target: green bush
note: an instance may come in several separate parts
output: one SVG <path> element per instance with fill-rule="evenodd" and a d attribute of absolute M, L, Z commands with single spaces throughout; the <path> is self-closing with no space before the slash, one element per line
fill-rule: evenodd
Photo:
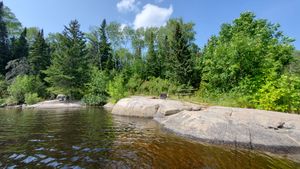
<path fill-rule="evenodd" d="M 25 101 L 25 95 L 29 93 L 36 93 L 39 95 L 43 94 L 44 90 L 44 86 L 40 79 L 34 76 L 30 76 L 26 75 L 24 76 L 20 76 L 16 77 L 12 83 L 8 88 L 8 92 L 10 97 L 11 98 L 7 100 L 14 101 L 15 101 L 18 103 L 24 103 Z"/>
<path fill-rule="evenodd" d="M 18 100 L 15 99 L 17 98 L 10 96 L 5 99 L 5 103 L 8 105 L 17 105 L 19 103 Z"/>
<path fill-rule="evenodd" d="M 179 85 L 175 85 L 177 84 L 169 81 L 170 80 L 164 79 L 159 78 L 151 77 L 149 81 L 145 81 L 140 87 L 139 89 L 138 89 L 140 93 L 148 94 L 153 95 L 158 95 L 164 92 L 168 93 L 169 94 L 175 94 L 178 90 L 180 87 Z"/>
<path fill-rule="evenodd" d="M 294 76 L 282 75 L 279 79 L 273 80 L 268 81 L 257 93 L 254 98 L 254 102 L 256 103 L 256 108 L 268 110 L 272 110 L 286 112 L 299 112 L 300 110 L 300 78 L 296 76 Z"/>
<path fill-rule="evenodd" d="M 0 98 L 3 98 L 7 96 L 7 86 L 8 86 L 6 81 L 5 81 L 3 76 L 1 74 L 0 76 Z"/>
<path fill-rule="evenodd" d="M 108 98 L 107 88 L 109 80 L 108 78 L 109 76 L 103 71 L 98 70 L 96 67 L 93 67 L 91 72 L 91 76 L 90 80 L 86 85 L 86 94 L 83 96 L 82 101 L 88 105 L 102 105 L 106 103 Z"/>
<path fill-rule="evenodd" d="M 93 94 L 86 94 L 82 99 L 83 102 L 88 105 L 93 106 L 98 105 L 102 105 L 106 103 L 107 101 L 107 97 L 106 95 L 102 96 L 98 94 L 99 95 Z"/>
<path fill-rule="evenodd" d="M 143 82 L 143 80 L 138 76 L 140 75 L 135 74 L 134 75 L 130 77 L 127 83 L 127 85 L 126 85 L 128 90 L 130 94 L 134 94 L 136 93 Z"/>
<path fill-rule="evenodd" d="M 108 92 L 110 96 L 110 101 L 114 103 L 115 103 L 122 98 L 124 98 L 128 93 L 127 94 L 126 89 L 123 75 L 122 74 L 118 74 L 120 75 L 115 76 L 113 80 L 109 82 L 108 88 Z"/>
<path fill-rule="evenodd" d="M 29 105 L 31 105 L 39 102 L 40 100 L 41 102 L 41 98 L 39 98 L 37 93 L 26 93 L 25 96 L 25 103 Z"/>

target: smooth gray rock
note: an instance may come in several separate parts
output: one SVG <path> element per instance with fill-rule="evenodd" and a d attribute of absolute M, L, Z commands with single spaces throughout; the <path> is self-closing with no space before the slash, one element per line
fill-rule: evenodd
<path fill-rule="evenodd" d="M 183 111 L 173 115 L 160 118 L 156 116 L 155 120 L 162 124 L 167 129 L 184 136 L 190 137 L 211 143 L 222 144 L 229 144 L 245 148 L 265 150 L 272 152 L 285 153 L 300 153 L 300 117 L 299 115 L 259 110 L 236 108 L 216 107 L 210 107 L 205 110 L 199 111 Z"/>
<path fill-rule="evenodd" d="M 170 115 L 175 114 L 184 110 L 194 111 L 202 109 L 201 108 L 201 106 L 189 103 L 174 100 L 152 99 L 154 98 L 144 97 L 139 97 L 135 96 L 135 97 L 121 99 L 113 108 L 112 110 L 112 114 L 127 116 L 144 117 L 152 118 L 156 116 L 158 117 L 162 117 Z"/>
<path fill-rule="evenodd" d="M 114 109 L 115 104 L 111 103 L 108 103 L 103 106 L 103 107 L 105 110 L 112 111 L 113 107 Z"/>
<path fill-rule="evenodd" d="M 42 109 L 58 109 L 75 108 L 82 108 L 86 106 L 84 105 L 80 102 L 63 102 L 56 100 L 49 100 L 47 101 L 39 102 L 39 103 L 32 105 L 25 106 L 24 108 Z"/>

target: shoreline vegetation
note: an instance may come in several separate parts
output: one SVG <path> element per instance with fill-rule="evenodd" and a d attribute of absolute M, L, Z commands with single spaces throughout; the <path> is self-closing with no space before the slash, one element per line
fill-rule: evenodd
<path fill-rule="evenodd" d="M 165 93 L 172 97 L 181 94 L 190 96 L 189 101 L 218 105 L 278 111 L 290 113 L 300 113 L 300 52 L 296 50 L 293 44 L 294 39 L 287 36 L 280 30 L 279 24 L 274 24 L 264 19 L 258 19 L 253 12 L 245 12 L 231 22 L 222 24 L 219 33 L 211 37 L 202 49 L 195 43 L 195 24 L 179 18 L 170 19 L 165 26 L 135 29 L 129 26 L 122 27 L 122 25 L 116 22 L 107 23 L 105 18 L 101 24 L 86 32 L 80 31 L 80 23 L 76 20 L 72 20 L 61 33 L 51 33 L 44 36 L 44 30 L 36 27 L 24 28 L 10 9 L 0 2 L 0 104 L 5 105 L 11 105 L 34 104 L 43 100 L 55 99 L 58 94 L 64 94 L 72 100 L 80 100 L 87 105 L 100 106 L 108 102 L 116 103 L 122 98 L 132 95 L 158 95 Z"/>

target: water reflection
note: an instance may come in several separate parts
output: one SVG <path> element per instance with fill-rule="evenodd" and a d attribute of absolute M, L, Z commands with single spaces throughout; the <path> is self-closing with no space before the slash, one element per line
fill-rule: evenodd
<path fill-rule="evenodd" d="M 299 168 L 299 164 L 283 159 L 277 159 L 270 156 L 249 151 L 244 151 L 228 149 L 201 144 L 181 138 L 169 133 L 164 132 L 157 123 L 152 120 L 147 119 L 113 116 L 103 110 L 102 109 L 89 109 L 77 110 L 39 111 L 27 110 L 23 111 L 19 110 L 0 110 L 0 168 L 96 168 L 234 168 Z"/>

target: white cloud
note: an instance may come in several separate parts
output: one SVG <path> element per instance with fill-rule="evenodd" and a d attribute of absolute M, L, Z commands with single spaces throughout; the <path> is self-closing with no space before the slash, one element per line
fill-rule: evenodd
<path fill-rule="evenodd" d="M 137 11 L 138 10 L 135 0 L 121 0 L 121 1 L 117 3 L 117 8 L 119 12 L 126 12 L 130 11 L 129 12 L 133 11 Z"/>
<path fill-rule="evenodd" d="M 162 8 L 155 5 L 150 4 L 146 4 L 141 12 L 136 15 L 134 22 L 134 28 L 136 29 L 142 27 L 159 27 L 165 25 L 167 21 L 169 19 L 173 12 L 173 7 L 171 6 L 168 8 Z"/>
<path fill-rule="evenodd" d="M 120 27 L 121 31 L 126 27 L 128 26 L 128 25 L 124 23 L 123 24 L 122 23 Z"/>
<path fill-rule="evenodd" d="M 156 3 L 161 3 L 165 0 L 155 0 Z"/>

